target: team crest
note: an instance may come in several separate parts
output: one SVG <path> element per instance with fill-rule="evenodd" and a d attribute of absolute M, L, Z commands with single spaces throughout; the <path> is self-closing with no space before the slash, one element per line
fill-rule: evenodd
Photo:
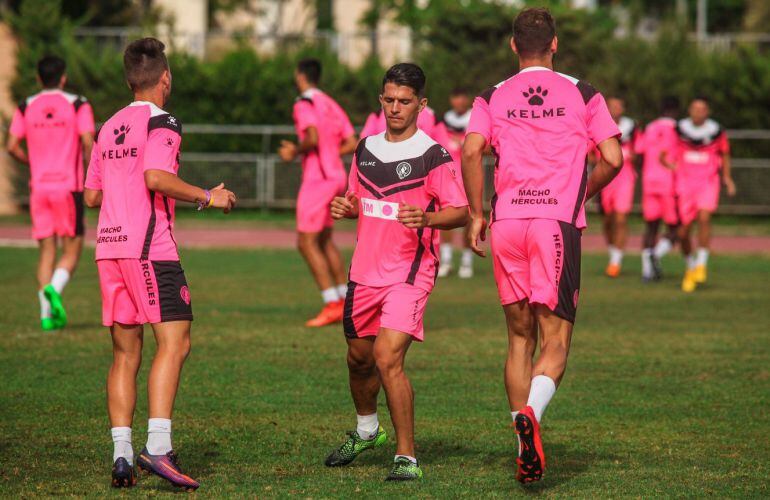
<path fill-rule="evenodd" d="M 396 168 L 396 172 L 400 180 L 404 179 L 410 175 L 412 171 L 412 166 L 407 162 L 400 162 Z"/>

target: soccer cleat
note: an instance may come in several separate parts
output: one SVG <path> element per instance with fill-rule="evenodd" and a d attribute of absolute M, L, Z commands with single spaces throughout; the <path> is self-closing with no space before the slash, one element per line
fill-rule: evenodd
<path fill-rule="evenodd" d="M 694 292 L 696 288 L 697 284 L 695 277 L 694 270 L 688 269 L 685 273 L 681 286 L 682 291 L 688 293 Z"/>
<path fill-rule="evenodd" d="M 621 270 L 621 266 L 616 264 L 608 264 L 608 265 L 605 271 L 606 276 L 610 277 L 611 278 L 617 278 L 620 274 Z"/>
<path fill-rule="evenodd" d="M 317 316 L 309 320 L 305 324 L 306 327 L 320 327 L 325 326 L 342 321 L 344 306 L 344 300 L 339 300 L 341 301 L 327 303 Z"/>
<path fill-rule="evenodd" d="M 653 254 L 650 258 L 650 260 L 653 272 L 652 279 L 655 281 L 659 281 L 662 279 L 663 275 L 661 262 L 659 257 L 658 257 Z"/>
<path fill-rule="evenodd" d="M 41 321 L 41 328 L 44 332 L 48 332 L 53 331 L 60 329 L 59 323 L 52 318 L 42 318 Z"/>
<path fill-rule="evenodd" d="M 423 473 L 418 464 L 413 462 L 405 457 L 397 457 L 394 461 L 393 467 L 386 478 L 386 481 L 406 481 L 419 479 L 423 477 Z"/>
<path fill-rule="evenodd" d="M 536 420 L 533 409 L 529 406 L 527 406 L 518 413 L 515 419 L 514 426 L 519 439 L 519 455 L 516 460 L 518 468 L 517 469 L 516 479 L 522 483 L 528 483 L 540 480 L 542 478 L 546 464 L 540 433 L 539 424 Z"/>
<path fill-rule="evenodd" d="M 439 266 L 438 273 L 438 277 L 442 278 L 447 277 L 450 275 L 452 268 L 451 264 L 440 264 Z"/>
<path fill-rule="evenodd" d="M 154 474 L 168 481 L 173 485 L 191 491 L 195 490 L 200 486 L 198 482 L 185 474 L 180 469 L 177 456 L 173 450 L 163 455 L 151 455 L 145 447 L 138 456 L 137 460 L 137 464 L 140 469 L 146 473 Z"/>
<path fill-rule="evenodd" d="M 112 487 L 119 488 L 126 488 L 135 486 L 137 481 L 134 467 L 128 463 L 128 461 L 123 457 L 119 457 L 115 462 L 112 469 Z"/>
<path fill-rule="evenodd" d="M 382 446 L 387 441 L 387 435 L 384 429 L 380 426 L 375 436 L 368 440 L 361 438 L 356 430 L 348 432 L 348 438 L 339 448 L 335 450 L 326 458 L 325 463 L 326 467 L 335 467 L 347 465 L 353 461 L 359 454 L 366 450 Z"/>
<path fill-rule="evenodd" d="M 461 265 L 458 270 L 458 277 L 462 279 L 467 279 L 472 278 L 474 274 L 473 267 L 470 265 Z"/>
<path fill-rule="evenodd" d="M 62 301 L 61 295 L 49 284 L 44 287 L 43 292 L 46 298 L 49 302 L 51 306 L 51 310 L 52 318 L 59 328 L 66 326 L 67 320 L 67 314 Z"/>
<path fill-rule="evenodd" d="M 698 284 L 702 284 L 706 282 L 707 278 L 707 269 L 705 265 L 697 265 L 693 271 L 693 277 L 694 281 Z"/>

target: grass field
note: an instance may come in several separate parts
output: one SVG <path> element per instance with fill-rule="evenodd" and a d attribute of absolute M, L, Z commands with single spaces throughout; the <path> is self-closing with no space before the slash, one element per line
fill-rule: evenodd
<path fill-rule="evenodd" d="M 770 257 L 713 257 L 710 283 L 692 296 L 678 292 L 679 258 L 667 261 L 672 277 L 661 284 L 641 286 L 636 259 L 629 259 L 625 277 L 611 282 L 601 276 L 604 256 L 585 256 L 581 307 L 567 376 L 547 412 L 543 428 L 549 467 L 544 482 L 524 489 L 513 480 L 513 436 L 501 379 L 506 340 L 488 261 L 481 265 L 477 278 L 464 283 L 455 278 L 440 282 L 428 305 L 426 343 L 412 346 L 407 367 L 416 391 L 417 445 L 426 478 L 415 484 L 383 484 L 394 449 L 392 444 L 365 455 L 348 468 L 330 470 L 321 465 L 324 457 L 356 423 L 347 388 L 343 338 L 339 327 L 310 331 L 299 325 L 318 308 L 318 299 L 302 262 L 293 251 L 184 251 L 184 263 L 192 291 L 196 316 L 192 355 L 186 368 L 174 418 L 174 441 L 185 468 L 203 483 L 198 495 L 264 497 L 295 495 L 305 497 L 506 497 L 539 494 L 568 497 L 621 497 L 685 496 L 770 497 L 770 335 L 768 331 Z M 39 333 L 33 280 L 36 252 L 22 249 L 0 249 L 0 496 L 70 495 L 99 496 L 110 494 L 109 471 L 112 447 L 105 407 L 104 382 L 111 357 L 108 336 L 99 323 L 100 305 L 95 269 L 90 252 L 65 295 L 72 325 L 57 335 Z M 135 449 L 144 443 L 147 415 L 144 397 L 140 397 L 134 428 Z M 143 478 L 137 491 L 144 496 L 173 491 L 157 478 Z M 391 433 L 383 394 L 379 412 Z M 153 341 L 147 335 L 146 362 L 153 353 Z M 142 369 L 141 384 L 146 382 L 147 365 Z"/>

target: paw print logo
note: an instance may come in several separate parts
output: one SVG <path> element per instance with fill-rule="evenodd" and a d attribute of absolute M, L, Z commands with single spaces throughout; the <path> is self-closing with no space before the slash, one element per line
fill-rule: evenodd
<path fill-rule="evenodd" d="M 126 135 L 130 131 L 130 127 L 124 124 L 120 124 L 122 125 L 118 128 L 114 129 L 113 133 L 116 136 L 115 141 L 115 145 L 120 145 L 124 143 Z"/>
<path fill-rule="evenodd" d="M 55 114 L 55 109 L 51 107 L 49 107 L 44 110 L 45 114 L 45 118 L 51 120 L 49 119 L 53 119 Z"/>
<path fill-rule="evenodd" d="M 171 137 L 167 137 L 165 142 L 166 146 L 171 147 L 173 146 L 174 142 L 172 138 Z"/>
<path fill-rule="evenodd" d="M 537 86 L 535 90 L 530 86 L 527 91 L 522 92 L 523 96 L 528 99 L 528 103 L 531 105 L 541 105 L 544 103 L 544 99 L 542 99 L 548 95 L 548 89 L 542 89 L 541 86 Z"/>

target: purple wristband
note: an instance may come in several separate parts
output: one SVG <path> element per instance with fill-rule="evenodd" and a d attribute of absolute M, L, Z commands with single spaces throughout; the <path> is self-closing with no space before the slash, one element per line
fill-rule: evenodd
<path fill-rule="evenodd" d="M 198 211 L 200 211 L 204 209 L 209 207 L 211 202 L 211 192 L 208 190 L 204 190 L 205 194 L 205 201 L 203 202 L 199 202 L 198 205 Z"/>

